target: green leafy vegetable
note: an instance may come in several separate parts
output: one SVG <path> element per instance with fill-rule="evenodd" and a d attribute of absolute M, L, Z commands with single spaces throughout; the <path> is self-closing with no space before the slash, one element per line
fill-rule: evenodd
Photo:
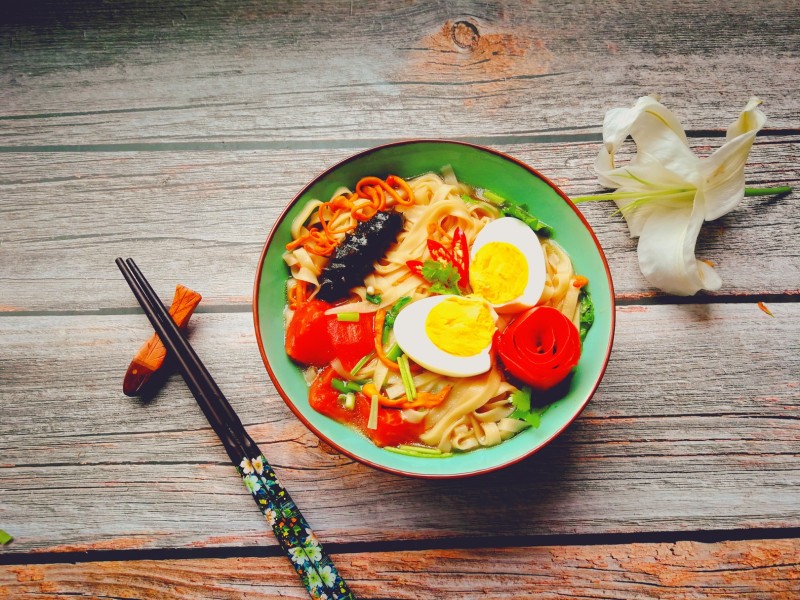
<path fill-rule="evenodd" d="M 389 338 L 389 333 L 393 327 L 396 319 L 401 309 L 411 301 L 411 297 L 405 296 L 398 299 L 391 309 L 387 311 L 384 322 L 384 328 L 382 342 L 386 344 Z"/>
<path fill-rule="evenodd" d="M 367 293 L 366 296 L 366 300 L 371 303 L 374 304 L 378 305 L 382 302 L 382 298 L 380 294 L 371 294 Z"/>
<path fill-rule="evenodd" d="M 423 264 L 421 271 L 423 277 L 432 284 L 430 290 L 435 293 L 460 295 L 458 284 L 460 276 L 455 266 L 451 264 L 446 264 L 433 260 L 426 260 Z"/>
<path fill-rule="evenodd" d="M 516 218 L 523 222 L 536 232 L 544 236 L 549 237 L 554 234 L 554 229 L 530 213 L 522 206 L 505 199 L 498 195 L 488 190 L 482 190 L 482 200 L 499 209 L 501 213 L 507 216 Z"/>
<path fill-rule="evenodd" d="M 593 324 L 595 319 L 594 305 L 590 294 L 584 286 L 581 291 L 579 299 L 580 315 L 579 331 L 581 343 L 583 342 L 589 330 Z"/>
<path fill-rule="evenodd" d="M 522 420 L 529 424 L 532 428 L 538 428 L 540 424 L 542 415 L 549 409 L 550 405 L 539 407 L 531 407 L 531 387 L 525 386 L 510 395 L 510 399 L 515 408 L 514 412 L 509 416 L 512 418 Z"/>

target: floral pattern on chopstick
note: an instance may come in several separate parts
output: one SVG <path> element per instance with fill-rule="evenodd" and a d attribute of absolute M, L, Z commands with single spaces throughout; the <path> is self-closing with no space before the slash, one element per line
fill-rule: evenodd
<path fill-rule="evenodd" d="M 280 483 L 262 453 L 261 455 L 251 459 L 244 457 L 237 469 L 247 488 L 253 496 L 262 513 L 274 531 L 275 535 L 312 598 L 320 600 L 356 600 L 339 574 L 329 557 L 286 490 Z"/>

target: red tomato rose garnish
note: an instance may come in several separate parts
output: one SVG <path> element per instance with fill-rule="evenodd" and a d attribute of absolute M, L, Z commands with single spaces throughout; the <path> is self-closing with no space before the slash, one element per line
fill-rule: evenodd
<path fill-rule="evenodd" d="M 577 364 L 580 356 L 581 348 L 578 330 L 571 321 L 559 311 L 551 307 L 534 307 L 514 319 L 498 337 L 497 352 L 506 369 L 517 378 L 538 390 L 546 390 L 563 381 Z"/>

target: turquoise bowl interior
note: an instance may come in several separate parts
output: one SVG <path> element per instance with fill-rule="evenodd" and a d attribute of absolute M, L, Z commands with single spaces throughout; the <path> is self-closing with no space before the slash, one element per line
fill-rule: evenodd
<path fill-rule="evenodd" d="M 613 284 L 604 254 L 590 226 L 564 193 L 537 171 L 512 157 L 490 149 L 464 143 L 440 140 L 424 140 L 393 143 L 359 153 L 328 169 L 311 181 L 289 204 L 274 226 L 265 244 L 256 274 L 253 303 L 255 330 L 262 359 L 278 391 L 292 411 L 319 437 L 343 453 L 363 463 L 386 471 L 410 476 L 436 478 L 461 477 L 487 472 L 516 462 L 532 454 L 550 442 L 577 417 L 593 395 L 604 373 L 612 347 L 615 319 Z M 476 187 L 487 188 L 502 196 L 527 206 L 530 211 L 556 229 L 553 239 L 569 253 L 577 272 L 587 277 L 595 308 L 595 322 L 585 340 L 581 358 L 567 393 L 544 414 L 537 429 L 530 428 L 499 445 L 441 459 L 416 458 L 397 454 L 377 447 L 360 433 L 314 411 L 308 404 L 308 388 L 298 368 L 284 352 L 284 329 L 285 285 L 289 272 L 282 259 L 285 244 L 290 240 L 289 228 L 292 220 L 306 202 L 315 198 L 327 200 L 339 186 L 353 187 L 360 178 L 367 175 L 383 177 L 391 173 L 408 179 L 432 171 L 439 172 L 444 165 L 450 165 L 459 179 Z"/>

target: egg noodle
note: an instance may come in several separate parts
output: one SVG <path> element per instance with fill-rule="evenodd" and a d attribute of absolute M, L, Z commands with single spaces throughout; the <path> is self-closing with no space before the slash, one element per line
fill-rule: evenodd
<path fill-rule="evenodd" d="M 450 167 L 445 167 L 441 174 L 428 173 L 407 181 L 414 202 L 388 202 L 386 207 L 404 213 L 404 225 L 395 243 L 364 280 L 364 285 L 352 289 L 349 301 L 329 309 L 328 313 L 367 313 L 390 307 L 403 297 L 410 297 L 412 302 L 431 295 L 430 284 L 413 275 L 406 263 L 421 257 L 428 258 L 427 241 L 433 239 L 450 248 L 456 227 L 463 231 L 470 246 L 485 225 L 502 215 L 489 203 L 465 201 L 461 195 L 474 196 L 475 189 L 458 181 Z M 462 451 L 497 445 L 527 427 L 526 422 L 509 417 L 515 409 L 508 396 L 516 390 L 493 359 L 490 370 L 478 376 L 457 378 L 440 375 L 426 370 L 416 371 L 412 378 L 417 390 L 433 392 L 452 386 L 444 402 L 432 408 L 403 409 L 403 418 L 414 423 L 424 422 L 424 432 L 419 436 L 422 442 L 443 452 Z M 579 292 L 585 280 L 575 273 L 569 256 L 552 240 L 539 238 L 546 262 L 546 282 L 539 304 L 557 308 L 578 327 L 580 318 Z M 319 278 L 329 258 L 311 251 L 306 246 L 290 243 L 284 258 L 291 271 L 288 286 L 289 298 L 296 297 L 292 290 L 296 286 L 308 287 L 305 297 L 313 298 L 320 286 Z M 401 376 L 374 357 L 356 375 L 358 379 L 369 379 L 389 398 L 399 398 L 405 393 Z M 292 242 L 303 240 L 320 222 L 320 200 L 310 200 L 291 222 Z M 330 231 L 343 231 L 336 236 L 339 242 L 353 226 L 352 215 L 343 210 L 325 224 Z M 348 190 L 341 188 L 332 197 L 356 197 Z M 368 289 L 381 298 L 378 305 L 367 300 Z M 510 317 L 500 314 L 497 328 L 502 329 Z M 287 311 L 287 323 L 291 318 L 291 301 Z M 307 379 L 313 378 L 315 372 L 308 372 Z M 392 333 L 389 346 L 395 341 Z"/>

